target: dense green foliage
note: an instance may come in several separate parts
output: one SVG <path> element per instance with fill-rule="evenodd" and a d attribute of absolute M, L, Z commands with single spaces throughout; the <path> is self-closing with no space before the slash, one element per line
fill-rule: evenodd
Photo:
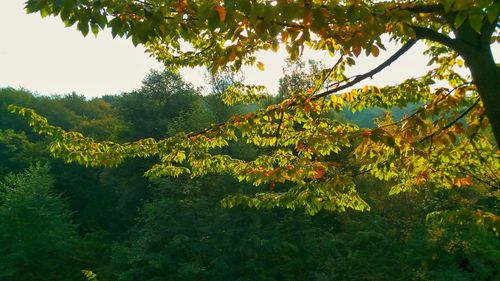
<path fill-rule="evenodd" d="M 387 197 L 391 189 L 368 173 L 355 178 L 358 191 L 372 211 L 360 213 L 348 210 L 342 214 L 320 211 L 314 216 L 307 215 L 304 207 L 298 206 L 296 211 L 281 209 L 221 208 L 221 200 L 229 195 L 251 195 L 273 189 L 278 191 L 290 188 L 289 183 L 255 186 L 239 181 L 228 175 L 210 174 L 195 178 L 183 175 L 177 178 L 160 178 L 149 180 L 142 175 L 156 159 L 129 159 L 116 168 L 88 168 L 49 157 L 47 146 L 51 140 L 34 134 L 17 115 L 8 113 L 7 104 L 14 103 L 33 108 L 47 116 L 50 123 L 57 124 L 67 130 L 78 130 L 97 139 L 126 142 L 147 136 L 168 137 L 180 131 L 198 131 L 212 123 L 222 122 L 234 114 L 243 114 L 276 101 L 268 100 L 248 106 L 226 106 L 218 100 L 219 91 L 204 97 L 172 72 L 153 72 L 145 79 L 143 88 L 130 93 L 87 100 L 75 94 L 50 98 L 8 88 L 0 90 L 0 162 L 2 182 L 0 192 L 0 280 L 84 280 L 81 270 L 91 270 L 100 281 L 123 280 L 439 280 L 496 280 L 500 273 L 500 240 L 488 220 L 476 225 L 469 220 L 459 221 L 441 216 L 427 221 L 426 216 L 435 211 L 458 210 L 480 210 L 484 213 L 499 213 L 497 201 L 473 186 L 444 190 L 427 184 L 428 188 Z M 218 149 L 219 152 L 249 160 L 268 153 L 268 149 L 239 141 Z M 349 151 L 345 151 L 332 160 L 341 163 L 349 160 Z M 370 118 L 361 113 L 350 118 L 364 122 Z M 330 113 L 324 118 L 348 118 L 338 113 Z M 51 169 L 35 164 L 39 161 L 50 164 Z M 397 110 L 411 112 L 412 108 Z"/>
<path fill-rule="evenodd" d="M 46 166 L 36 165 L 19 174 L 11 174 L 5 177 L 0 184 L 0 280 L 78 280 L 77 252 L 77 234 L 74 226 L 70 221 L 70 214 L 64 201 L 53 192 L 53 181 Z"/>
<path fill-rule="evenodd" d="M 203 96 L 173 72 L 152 72 L 137 91 L 87 101 L 76 94 L 50 98 L 34 96 L 25 91 L 3 89 L 0 101 L 0 172 L 3 179 L 0 201 L 2 257 L 1 279 L 64 279 L 77 274 L 90 280 L 354 280 L 499 280 L 500 253 L 499 236 L 500 138 L 500 69 L 492 54 L 492 45 L 498 42 L 499 1 L 489 0 L 419 0 L 415 1 L 313 0 L 119 0 L 26 0 L 27 12 L 60 17 L 67 26 L 74 25 L 84 35 L 108 28 L 114 36 L 128 37 L 173 70 L 183 66 L 207 66 L 214 74 L 211 96 Z M 259 50 L 275 50 L 285 48 L 292 62 L 282 82 L 278 97 L 267 97 L 263 87 L 242 84 L 234 73 L 247 63 L 265 69 L 255 56 Z M 425 41 L 430 70 L 425 73 L 385 87 L 362 84 L 397 60 L 419 41 Z M 401 47 L 369 72 L 348 77 L 345 70 L 353 67 L 361 53 L 375 57 L 385 50 L 383 38 L 389 38 Z M 339 60 L 333 65 L 312 64 L 313 75 L 297 60 L 306 47 L 326 51 Z M 49 172 L 33 161 L 49 162 L 53 172 Z M 37 135 L 33 135 L 19 119 L 20 114 Z M 49 153 L 70 164 L 47 157 Z M 471 72 L 462 76 L 459 67 Z M 54 259 L 65 260 L 56 265 Z"/>

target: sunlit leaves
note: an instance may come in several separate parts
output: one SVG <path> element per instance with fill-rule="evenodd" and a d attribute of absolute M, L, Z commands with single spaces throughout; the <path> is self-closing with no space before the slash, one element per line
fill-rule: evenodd
<path fill-rule="evenodd" d="M 353 179 L 364 172 L 392 184 L 391 193 L 417 191 L 424 186 L 445 189 L 481 186 L 493 194 L 499 186 L 499 157 L 494 144 L 486 135 L 488 123 L 476 88 L 455 70 L 465 64 L 459 56 L 459 50 L 442 42 L 451 33 L 471 29 L 470 36 L 478 36 L 498 19 L 499 1 L 483 0 L 473 1 L 451 0 L 404 2 L 396 1 L 197 1 L 125 1 L 29 0 L 26 5 L 27 12 L 39 12 L 42 16 L 57 15 L 68 25 L 75 25 L 85 35 L 91 31 L 96 35 L 102 28 L 110 28 L 113 35 L 129 37 L 134 44 L 143 44 L 149 52 L 171 69 L 204 65 L 214 73 L 224 69 L 238 70 L 247 63 L 263 70 L 265 66 L 255 58 L 256 51 L 277 50 L 282 45 L 292 61 L 298 59 L 306 47 L 326 51 L 341 58 L 329 69 L 318 70 L 310 85 L 292 89 L 283 95 L 285 101 L 244 115 L 234 115 L 227 122 L 216 124 L 200 132 L 182 133 L 160 140 L 148 139 L 125 144 L 98 142 L 77 132 L 68 132 L 48 124 L 47 120 L 28 109 L 14 107 L 10 109 L 26 118 L 36 132 L 47 135 L 54 139 L 50 149 L 54 155 L 89 166 L 116 166 L 126 158 L 158 156 L 159 162 L 146 173 L 150 177 L 187 175 L 196 176 L 212 173 L 229 174 L 241 181 L 259 185 L 291 184 L 285 191 L 272 188 L 269 193 L 259 194 L 255 197 L 238 197 L 225 201 L 227 206 L 239 203 L 260 207 L 286 206 L 292 209 L 302 205 L 310 214 L 323 210 L 366 209 L 366 205 L 357 197 Z M 354 58 L 363 55 L 378 57 L 383 49 L 382 34 L 398 42 L 416 43 L 414 39 L 429 39 L 427 51 L 433 69 L 420 78 L 410 78 L 397 85 L 383 87 L 368 85 L 353 88 L 355 83 L 372 75 L 345 76 L 346 68 L 355 64 Z M 347 108 L 353 112 L 375 107 L 389 109 L 416 103 L 420 108 L 395 121 L 389 113 L 380 119 L 376 128 L 368 129 L 330 119 L 329 113 Z M 255 102 L 265 97 L 263 88 L 234 84 L 221 96 L 227 104 Z M 236 141 L 243 141 L 266 152 L 250 161 L 232 158 L 218 151 Z M 443 82 L 451 88 L 434 86 L 435 81 Z M 340 157 L 347 152 L 351 157 Z M 332 88 L 341 91 L 334 94 Z"/>
<path fill-rule="evenodd" d="M 360 211 L 365 211 L 369 210 L 369 206 L 359 196 L 353 183 L 345 180 L 347 179 L 338 177 L 329 181 L 313 185 L 297 185 L 282 193 L 260 193 L 252 197 L 242 195 L 230 196 L 226 198 L 222 201 L 222 205 L 226 207 L 232 207 L 236 205 L 244 205 L 257 208 L 270 208 L 279 207 L 291 209 L 304 208 L 308 214 L 313 215 L 322 210 L 335 211 L 344 211 L 347 209 L 352 209 Z"/>
<path fill-rule="evenodd" d="M 214 125 L 199 133 L 181 133 L 161 140 L 145 139 L 125 144 L 106 142 L 97 142 L 76 132 L 68 132 L 48 124 L 47 120 L 28 109 L 12 106 L 11 110 L 25 117 L 37 133 L 50 135 L 54 140 L 50 147 L 52 153 L 70 162 L 75 162 L 89 166 L 116 166 L 126 158 L 159 156 L 159 162 L 146 171 L 146 176 L 153 177 L 188 175 L 194 177 L 210 174 L 228 174 L 243 182 L 247 182 L 257 186 L 270 185 L 270 193 L 258 194 L 254 197 L 238 196 L 227 198 L 223 204 L 227 206 L 238 204 L 268 208 L 273 207 L 304 208 L 312 214 L 324 209 L 341 211 L 350 208 L 362 210 L 369 208 L 356 192 L 352 179 L 361 174 L 368 173 L 381 180 L 394 183 L 391 194 L 410 191 L 417 191 L 424 186 L 432 186 L 437 189 L 459 188 L 480 185 L 493 192 L 499 181 L 500 160 L 491 141 L 479 133 L 486 129 L 484 110 L 477 100 L 474 88 L 467 83 L 452 89 L 440 88 L 431 91 L 429 74 L 418 79 L 410 79 L 397 86 L 380 88 L 369 86 L 318 99 L 309 93 L 297 94 L 279 104 L 269 106 L 252 113 L 232 116 L 227 122 Z M 375 106 L 384 107 L 403 106 L 410 103 L 422 103 L 421 107 L 401 120 L 395 121 L 390 114 L 386 114 L 374 129 L 368 129 L 330 119 L 324 115 L 329 112 L 342 110 L 347 106 L 354 110 L 361 110 Z M 251 145 L 267 149 L 269 152 L 247 161 L 221 154 L 216 150 L 241 139 Z M 334 160 L 347 150 L 352 150 L 352 158 L 339 162 Z M 250 92 L 246 92 L 238 99 L 252 101 L 256 98 Z M 276 185 L 293 185 L 287 190 L 274 190 Z M 227 97 L 237 101 L 238 95 L 234 93 Z M 469 113 L 463 118 L 464 112 Z"/>
<path fill-rule="evenodd" d="M 233 105 L 237 103 L 241 103 L 248 104 L 262 100 L 267 98 L 266 89 L 264 86 L 255 86 L 245 85 L 241 83 L 234 83 L 227 88 L 221 95 L 221 100 L 227 105 Z"/>
<path fill-rule="evenodd" d="M 91 281 L 98 281 L 97 276 L 95 273 L 90 270 L 81 270 L 82 274 L 85 276 L 86 280 Z"/>
<path fill-rule="evenodd" d="M 430 222 L 448 223 L 465 224 L 476 224 L 484 228 L 493 232 L 496 236 L 500 236 L 500 217 L 490 212 L 486 212 L 481 210 L 458 209 L 456 210 L 436 211 L 431 213 L 427 215 L 427 220 Z"/>

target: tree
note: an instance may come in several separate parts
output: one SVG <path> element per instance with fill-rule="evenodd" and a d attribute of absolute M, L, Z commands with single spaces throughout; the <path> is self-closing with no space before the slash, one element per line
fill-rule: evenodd
<path fill-rule="evenodd" d="M 100 28 L 110 28 L 114 35 L 130 37 L 135 44 L 144 43 L 150 52 L 168 65 L 177 66 L 209 65 L 214 71 L 229 64 L 238 69 L 243 63 L 255 61 L 254 53 L 258 50 L 278 49 L 280 43 L 284 44 L 292 59 L 299 57 L 305 45 L 350 57 L 356 57 L 363 51 L 376 57 L 384 46 L 380 35 L 387 34 L 392 39 L 405 44 L 394 60 L 418 41 L 424 39 L 430 42 L 429 55 L 434 59 L 442 58 L 441 64 L 447 68 L 448 75 L 452 73 L 450 66 L 458 63 L 457 56 L 462 57 L 471 71 L 474 83 L 480 95 L 498 141 L 500 135 L 500 102 L 496 96 L 500 81 L 500 72 L 493 58 L 490 45 L 497 38 L 492 36 L 497 28 L 499 1 L 488 0 L 466 1 L 459 0 L 384 2 L 358 1 L 246 1 L 242 0 L 226 1 L 215 0 L 211 1 L 153 1 L 131 0 L 118 2 L 110 1 L 50 1 L 28 0 L 26 6 L 28 12 L 40 12 L 42 16 L 58 14 L 67 25 L 77 24 L 77 28 L 85 35 L 91 30 L 96 35 Z M 194 50 L 184 51 L 180 40 L 189 43 Z M 225 44 L 228 39 L 232 44 Z"/>
<path fill-rule="evenodd" d="M 74 225 L 70 221 L 70 214 L 64 201 L 52 192 L 53 181 L 49 174 L 47 166 L 36 165 L 19 174 L 9 174 L 0 184 L 0 279 L 5 280 L 79 280 L 80 273 L 75 261 L 77 260 L 76 249 L 77 236 Z"/>
<path fill-rule="evenodd" d="M 151 71 L 143 81 L 142 87 L 138 90 L 128 93 L 123 94 L 121 98 L 117 101 L 115 106 L 121 119 L 130 127 L 129 135 L 124 137 L 128 140 L 136 140 L 141 138 L 150 137 L 159 138 L 166 135 L 175 119 L 181 119 L 192 114 L 194 112 L 202 112 L 204 110 L 201 97 L 190 84 L 186 83 L 179 75 L 169 71 Z M 211 120 L 206 120 L 201 122 L 208 126 Z"/>
<path fill-rule="evenodd" d="M 67 132 L 50 125 L 31 110 L 17 107 L 10 108 L 28 119 L 36 131 L 52 136 L 55 140 L 51 148 L 55 155 L 87 165 L 117 165 L 128 157 L 146 157 L 158 155 L 161 160 L 145 174 L 154 177 L 187 173 L 197 176 L 209 173 L 227 173 L 256 185 L 268 184 L 271 192 L 258 194 L 254 197 L 236 196 L 224 200 L 225 205 L 243 204 L 259 207 L 283 206 L 290 208 L 305 207 L 311 214 L 323 209 L 342 211 L 349 208 L 366 211 L 369 207 L 356 191 L 354 178 L 365 173 L 394 184 L 391 194 L 425 188 L 445 188 L 474 186 L 495 198 L 498 191 L 500 163 L 496 146 L 500 139 L 500 100 L 497 96 L 500 80 L 500 71 L 492 56 L 491 44 L 495 42 L 500 2 L 491 0 L 464 1 L 460 0 L 416 1 L 254 1 L 240 0 L 226 1 L 162 0 L 94 1 L 27 0 L 26 5 L 28 12 L 40 12 L 42 16 L 58 14 L 67 25 L 75 25 L 85 36 L 90 30 L 96 35 L 100 29 L 109 28 L 114 35 L 129 37 L 136 44 L 144 44 L 149 52 L 171 68 L 206 64 L 214 72 L 226 67 L 238 70 L 243 64 L 254 63 L 261 69 L 265 66 L 256 60 L 255 52 L 261 50 L 276 50 L 283 45 L 293 61 L 299 57 L 306 46 L 340 56 L 336 64 L 315 74 L 314 87 L 297 92 L 285 101 L 245 115 L 235 115 L 226 122 L 215 124 L 200 132 L 184 133 L 160 140 L 146 139 L 122 145 L 108 142 L 96 142 L 75 132 Z M 380 88 L 368 85 L 352 89 L 364 80 L 386 68 L 420 40 L 425 40 L 432 70 L 418 78 L 409 78 L 397 85 Z M 325 118 L 324 113 L 345 108 L 356 111 L 376 106 L 381 108 L 402 107 L 412 103 L 424 104 L 419 109 L 396 122 L 389 113 L 371 130 Z M 384 48 L 383 35 L 402 45 L 400 49 L 380 65 L 364 74 L 348 77 L 344 73 L 345 67 L 355 66 L 355 60 L 362 52 L 377 57 Z M 215 149 L 241 137 L 257 146 L 265 147 L 270 152 L 249 162 L 216 153 Z M 235 101 L 261 97 L 261 88 L 241 85 L 231 88 Z M 353 152 L 349 163 L 335 162 L 335 155 L 346 150 Z M 455 69 L 464 65 L 471 71 L 471 79 L 460 76 Z M 438 80 L 447 82 L 449 87 L 431 87 Z M 488 120 L 496 142 L 487 137 Z M 293 187 L 286 189 L 276 188 L 287 182 L 294 183 Z"/>
<path fill-rule="evenodd" d="M 28 167 L 29 164 L 32 160 L 31 156 L 33 152 L 31 148 L 32 148 L 33 144 L 29 142 L 29 141 L 24 133 L 17 133 L 12 130 L 4 130 L 6 131 L 0 129 L 0 159 L 3 159 L 0 163 L 0 177 L 1 177 L 10 172 L 20 172 L 24 168 Z"/>

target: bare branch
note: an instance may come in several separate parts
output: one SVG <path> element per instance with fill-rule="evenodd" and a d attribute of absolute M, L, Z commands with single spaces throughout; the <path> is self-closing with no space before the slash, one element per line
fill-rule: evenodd
<path fill-rule="evenodd" d="M 401 8 L 403 10 L 409 11 L 410 12 L 419 14 L 420 13 L 434 13 L 432 14 L 438 13 L 442 13 L 444 12 L 444 8 L 443 5 L 439 4 L 432 4 L 430 5 L 417 5 L 417 6 Z"/>

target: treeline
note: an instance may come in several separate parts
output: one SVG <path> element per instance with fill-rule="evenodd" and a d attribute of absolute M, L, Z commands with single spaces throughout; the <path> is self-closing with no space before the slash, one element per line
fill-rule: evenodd
<path fill-rule="evenodd" d="M 262 210 L 240 207 L 221 209 L 220 200 L 230 194 L 267 190 L 268 186 L 256 187 L 240 183 L 229 176 L 211 175 L 193 179 L 185 177 L 148 180 L 142 175 L 156 159 L 133 159 L 116 168 L 92 169 L 51 158 L 47 149 L 48 139 L 32 133 L 27 124 L 17 116 L 8 112 L 7 105 L 12 104 L 33 108 L 52 123 L 69 130 L 76 130 L 97 139 L 125 142 L 147 137 L 161 138 L 182 131 L 198 131 L 211 124 L 225 121 L 234 114 L 241 114 L 279 99 L 294 87 L 294 79 L 282 79 L 280 95 L 257 105 L 228 107 L 220 101 L 219 94 L 233 79 L 223 77 L 212 84 L 212 95 L 204 96 L 174 73 L 166 72 L 150 72 L 140 89 L 127 93 L 88 100 L 77 94 L 55 97 L 38 96 L 27 91 L 8 88 L 0 89 L 0 280 L 87 280 L 80 270 L 92 270 L 100 281 L 124 280 L 408 280 L 499 280 L 500 242 L 493 232 L 474 225 L 449 222 L 426 222 L 426 215 L 433 211 L 482 204 L 492 207 L 495 202 L 480 202 L 481 198 L 470 188 L 435 192 L 431 189 L 388 197 L 388 187 L 367 175 L 358 177 L 358 187 L 372 208 L 370 212 L 320 213 L 312 217 L 299 210 L 270 209 Z M 244 159 L 251 159 L 265 152 L 241 141 L 228 147 L 224 153 Z M 363 126 L 369 126 L 373 119 L 370 113 L 352 116 L 330 113 L 328 118 L 343 118 L 356 121 Z"/>

